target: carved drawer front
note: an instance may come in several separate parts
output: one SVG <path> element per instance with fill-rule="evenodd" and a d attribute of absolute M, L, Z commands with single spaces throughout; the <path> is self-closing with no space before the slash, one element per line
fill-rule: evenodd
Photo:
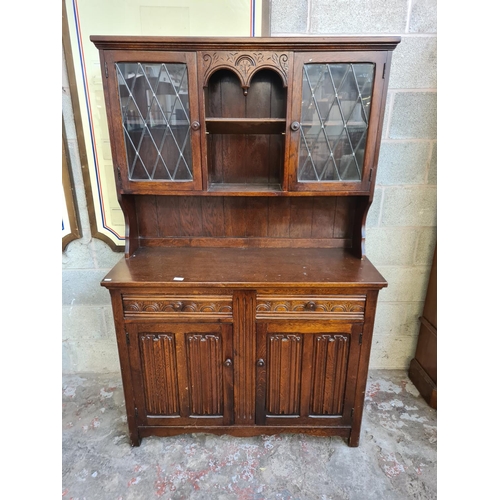
<path fill-rule="evenodd" d="M 161 317 L 170 317 L 187 318 L 192 317 L 208 319 L 212 317 L 220 319 L 232 317 L 232 295 L 195 296 L 155 295 L 139 296 L 141 295 L 123 295 L 123 305 L 125 317 L 132 318 L 143 318 L 148 316 Z"/>
<path fill-rule="evenodd" d="M 327 296 L 321 295 L 309 296 L 305 295 L 287 296 L 257 295 L 256 306 L 256 315 L 257 319 L 279 318 L 282 319 L 288 318 L 293 319 L 311 318 L 320 319 L 337 319 L 360 320 L 364 320 L 365 302 L 366 297 L 361 295 L 343 296 Z"/>

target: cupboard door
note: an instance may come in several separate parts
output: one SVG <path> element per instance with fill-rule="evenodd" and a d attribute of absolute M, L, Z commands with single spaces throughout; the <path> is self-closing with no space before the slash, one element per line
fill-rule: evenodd
<path fill-rule="evenodd" d="M 175 190 L 201 189 L 200 144 L 200 124 L 195 53 L 129 52 L 112 51 L 104 56 L 108 75 L 107 82 L 108 116 L 111 126 L 115 148 L 113 152 L 119 187 L 127 192 L 152 193 Z"/>
<path fill-rule="evenodd" d="M 301 53 L 295 55 L 294 69 L 292 114 L 290 122 L 291 152 L 290 157 L 294 163 L 289 165 L 290 189 L 300 191 L 305 190 L 318 191 L 329 190 L 350 192 L 355 191 L 368 192 L 375 162 L 375 153 L 384 86 L 383 69 L 386 58 L 386 53 L 343 53 L 334 55 L 325 53 Z"/>
<path fill-rule="evenodd" d="M 359 341 L 360 325 L 327 324 L 310 324 L 303 322 L 280 322 L 258 323 L 257 336 L 257 423 L 261 425 L 326 425 L 330 426 L 349 425 L 351 421 L 351 413 L 354 403 L 354 396 L 359 355 Z"/>
<path fill-rule="evenodd" d="M 227 425 L 233 422 L 233 403 L 232 326 L 228 324 L 173 324 L 130 324 L 127 329 L 130 339 L 130 358 L 134 377 L 133 384 L 139 425 Z"/>

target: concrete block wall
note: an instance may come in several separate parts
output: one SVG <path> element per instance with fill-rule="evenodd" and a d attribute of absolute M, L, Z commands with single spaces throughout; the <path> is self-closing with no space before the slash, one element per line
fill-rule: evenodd
<path fill-rule="evenodd" d="M 370 368 L 407 369 L 415 351 L 419 325 L 418 318 L 422 312 L 436 238 L 436 211 L 437 154 L 436 145 L 437 27 L 436 0 L 271 0 L 271 28 L 273 36 L 299 35 L 382 34 L 400 35 L 402 40 L 393 56 L 375 196 L 367 221 L 367 255 L 389 282 L 389 287 L 380 292 Z M 119 366 L 109 296 L 99 284 L 103 276 L 122 257 L 101 241 L 91 237 L 71 106 L 71 99 L 63 62 L 63 113 L 69 141 L 71 166 L 74 173 L 78 206 L 82 223 L 82 238 L 69 244 L 62 256 L 63 276 L 63 373 L 119 371 Z"/>
<path fill-rule="evenodd" d="M 78 147 L 77 136 L 72 108 L 72 101 L 63 51 L 62 78 L 62 108 L 63 120 L 68 143 L 69 161 L 73 176 L 77 208 L 79 214 L 81 239 L 71 241 L 62 254 L 62 373 L 67 374 L 89 372 L 105 373 L 119 371 L 119 365 L 112 314 L 108 292 L 100 286 L 100 281 L 113 265 L 122 257 L 121 253 L 113 252 L 108 245 L 97 239 L 92 238 Z"/>

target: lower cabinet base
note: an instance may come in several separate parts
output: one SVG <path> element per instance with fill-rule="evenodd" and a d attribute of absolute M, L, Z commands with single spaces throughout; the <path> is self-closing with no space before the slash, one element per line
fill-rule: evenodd
<path fill-rule="evenodd" d="M 375 312 L 378 291 L 358 286 L 347 289 L 340 286 L 327 289 L 290 287 L 234 290 L 227 288 L 180 290 L 160 288 L 143 290 L 139 288 L 113 289 L 111 293 L 131 445 L 139 447 L 142 437 L 202 433 L 243 437 L 287 433 L 342 437 L 351 448 L 359 445 L 361 425 Z"/>
<path fill-rule="evenodd" d="M 139 446 L 143 437 L 155 436 L 162 437 L 174 436 L 182 434 L 201 433 L 206 433 L 220 435 L 229 435 L 237 437 L 247 437 L 263 435 L 272 435 L 286 433 L 304 434 L 308 435 L 329 437 L 330 436 L 336 436 L 347 438 L 349 447 L 357 447 L 359 444 L 359 433 L 354 433 L 350 427 L 322 427 L 318 426 L 312 427 L 302 426 L 298 427 L 256 426 L 210 426 L 202 427 L 172 426 L 149 426 L 145 427 L 138 427 L 137 435 L 130 435 L 132 446 Z"/>

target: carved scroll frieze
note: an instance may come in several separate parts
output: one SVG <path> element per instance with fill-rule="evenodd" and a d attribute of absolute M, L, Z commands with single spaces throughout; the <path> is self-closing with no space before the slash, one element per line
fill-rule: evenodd
<path fill-rule="evenodd" d="M 310 297 L 288 297 L 266 296 L 258 296 L 256 310 L 257 318 L 264 317 L 278 316 L 281 317 L 285 315 L 296 317 L 302 315 L 311 314 L 315 316 L 325 316 L 343 317 L 353 319 L 363 319 L 365 306 L 365 296 L 347 297 L 320 297 L 316 296 Z"/>
<path fill-rule="evenodd" d="M 214 52 L 202 52 L 203 68 L 204 77 L 203 86 L 207 86 L 210 75 L 217 70 L 224 68 L 232 70 L 239 76 L 243 90 L 248 90 L 253 74 L 257 71 L 266 68 L 272 69 L 278 72 L 282 78 L 284 87 L 288 86 L 288 53 L 284 52 L 239 52 L 218 51 Z"/>
<path fill-rule="evenodd" d="M 147 296 L 149 297 L 123 296 L 123 302 L 124 312 L 126 316 L 140 316 L 152 314 L 179 315 L 187 315 L 192 314 L 205 316 L 212 315 L 232 317 L 232 297 L 228 296 L 180 297 L 166 297 L 168 296 L 157 297 Z"/>

